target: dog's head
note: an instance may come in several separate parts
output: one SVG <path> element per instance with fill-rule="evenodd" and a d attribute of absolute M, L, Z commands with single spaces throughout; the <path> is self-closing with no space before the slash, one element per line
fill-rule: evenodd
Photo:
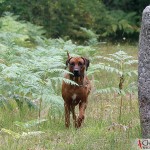
<path fill-rule="evenodd" d="M 69 71 L 72 72 L 75 77 L 83 76 L 84 75 L 84 71 L 86 70 L 86 72 L 89 66 L 90 61 L 87 59 L 83 57 L 71 57 L 69 56 L 67 61 L 66 62 L 66 66 L 70 67 L 69 68 Z"/>

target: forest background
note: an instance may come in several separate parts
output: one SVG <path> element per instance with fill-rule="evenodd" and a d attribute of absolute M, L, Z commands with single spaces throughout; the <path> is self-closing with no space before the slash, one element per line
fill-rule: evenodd
<path fill-rule="evenodd" d="M 66 40 L 71 39 L 79 43 L 84 43 L 88 40 L 90 35 L 85 31 L 89 30 L 93 32 L 93 33 L 97 35 L 99 41 L 108 40 L 121 40 L 123 39 L 129 41 L 138 41 L 140 23 L 143 9 L 149 4 L 149 0 L 91 0 L 93 1 L 85 0 L 38 0 L 40 1 L 35 0 L 29 1 L 31 0 L 1 0 L 0 16 L 4 16 L 4 12 L 10 12 L 15 15 L 19 15 L 19 20 L 25 20 L 30 22 L 39 26 L 43 26 L 46 32 L 44 33 L 46 37 L 57 38 L 62 38 Z"/>

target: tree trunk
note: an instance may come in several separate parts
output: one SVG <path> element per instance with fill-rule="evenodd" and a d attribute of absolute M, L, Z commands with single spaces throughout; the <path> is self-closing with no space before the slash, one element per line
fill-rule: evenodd
<path fill-rule="evenodd" d="M 142 133 L 142 138 L 150 138 L 150 6 L 148 6 L 144 9 L 142 17 L 142 22 L 140 35 L 139 44 L 139 57 L 138 74 L 138 89 L 139 105 L 140 117 Z"/>

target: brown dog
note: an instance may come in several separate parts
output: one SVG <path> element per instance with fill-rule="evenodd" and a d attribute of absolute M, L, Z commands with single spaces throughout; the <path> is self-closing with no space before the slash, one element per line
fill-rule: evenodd
<path fill-rule="evenodd" d="M 78 84 L 78 85 L 79 86 L 75 85 L 68 84 L 63 81 L 62 88 L 62 96 L 64 100 L 65 114 L 65 124 L 67 128 L 69 127 L 70 123 L 70 112 L 72 112 L 73 120 L 74 120 L 74 124 L 76 128 L 80 127 L 84 119 L 84 115 L 87 104 L 87 99 L 91 89 L 91 85 L 89 80 L 85 74 L 85 70 L 87 70 L 89 66 L 89 60 L 85 58 L 81 57 L 70 57 L 68 53 L 68 59 L 66 62 L 66 66 L 70 67 L 69 68 L 69 71 L 73 74 L 67 74 L 66 73 L 65 78 L 72 80 Z M 75 107 L 78 103 L 79 105 L 79 115 L 77 119 L 76 120 Z"/>

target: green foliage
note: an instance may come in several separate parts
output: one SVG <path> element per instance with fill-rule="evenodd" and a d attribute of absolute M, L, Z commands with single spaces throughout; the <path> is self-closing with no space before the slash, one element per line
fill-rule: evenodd
<path fill-rule="evenodd" d="M 47 37 L 58 38 L 62 38 L 66 40 L 71 39 L 76 41 L 79 43 L 85 43 L 83 42 L 94 43 L 98 41 L 94 37 L 91 42 L 91 37 L 86 32 L 93 31 L 97 36 L 99 40 L 103 40 L 103 38 L 107 38 L 109 37 L 115 39 L 122 39 L 123 37 L 132 39 L 134 34 L 134 38 L 138 38 L 139 28 L 140 24 L 139 23 L 139 18 L 142 16 L 139 13 L 138 9 L 134 10 L 133 11 L 131 7 L 128 11 L 125 10 L 127 6 L 125 2 L 120 3 L 116 0 L 108 2 L 113 4 L 108 5 L 106 1 L 92 0 L 94 1 L 84 0 L 79 1 L 73 0 L 69 1 L 63 0 L 59 1 L 47 0 L 40 1 L 32 0 L 32 4 L 29 0 L 21 0 L 23 1 L 16 0 L 12 1 L 8 0 L 2 2 L 2 6 L 0 9 L 2 13 L 9 11 L 16 15 L 20 15 L 19 20 L 26 20 L 37 25 L 43 26 L 46 31 L 45 34 Z M 130 6 L 130 0 L 126 2 Z M 135 5 L 139 5 L 137 4 L 141 2 L 136 2 Z M 124 7 L 122 9 L 120 5 Z"/>
<path fill-rule="evenodd" d="M 131 12 L 133 11 L 139 14 L 139 15 L 142 14 L 143 9 L 147 6 L 149 5 L 149 0 L 143 0 L 141 1 L 137 0 L 131 1 L 133 0 L 114 0 L 110 1 L 106 0 L 103 0 L 103 1 L 107 8 L 112 9 L 118 9 L 122 10 L 126 12 Z"/>
<path fill-rule="evenodd" d="M 61 47 L 54 44 L 58 42 L 49 39 L 49 40 L 42 38 L 40 30 L 42 29 L 38 27 L 31 30 L 35 26 L 31 25 L 29 26 L 25 23 L 17 22 L 15 17 L 10 15 L 2 18 L 1 17 L 2 27 L 0 30 L 1 34 L 0 39 L 1 39 L 0 50 L 1 54 L 0 75 L 1 81 L 0 85 L 1 97 L 1 104 L 7 103 L 12 99 L 16 101 L 20 109 L 24 102 L 29 106 L 34 106 L 33 101 L 42 99 L 43 102 L 49 103 L 55 103 L 58 105 L 62 106 L 63 102 L 61 97 L 56 95 L 59 93 L 56 89 L 63 79 L 66 83 L 75 84 L 74 82 L 65 79 L 61 77 L 63 73 L 68 72 L 64 69 L 64 62 L 63 57 L 65 53 L 62 49 L 65 45 L 65 44 Z M 12 28 L 12 31 L 10 30 L 7 31 L 7 28 L 11 29 L 10 26 L 15 26 L 17 25 L 17 28 Z M 37 32 L 33 32 L 36 28 Z M 34 41 L 31 40 L 34 39 Z"/>
<path fill-rule="evenodd" d="M 85 28 L 81 27 L 80 29 L 84 32 L 85 32 L 86 36 L 87 34 L 88 40 L 88 42 L 87 40 L 85 44 L 92 46 L 97 45 L 99 43 L 98 40 L 98 35 L 97 35 L 91 30 L 89 30 Z"/>
<path fill-rule="evenodd" d="M 96 94 L 100 94 L 105 93 L 105 94 L 114 93 L 120 95 L 120 107 L 117 109 L 120 110 L 119 115 L 119 122 L 123 121 L 122 120 L 122 114 L 123 100 L 123 96 L 126 96 L 127 94 L 131 94 L 130 95 L 137 92 L 137 86 L 134 78 L 135 74 L 137 77 L 137 70 L 132 70 L 130 65 L 137 64 L 138 61 L 136 60 L 131 56 L 130 56 L 125 52 L 121 50 L 119 51 L 112 54 L 109 54 L 109 57 L 97 56 L 93 59 L 98 59 L 105 60 L 105 63 L 96 64 L 90 69 L 93 70 L 89 73 L 97 72 L 101 72 L 99 71 L 104 70 L 107 72 L 112 75 L 115 74 L 114 78 L 113 77 L 112 82 L 114 81 L 112 88 L 110 85 L 103 89 L 102 88 L 97 90 L 96 88 L 95 92 Z M 116 85 L 115 81 L 116 82 L 118 83 L 117 87 L 114 87 L 114 85 Z M 117 79 L 116 81 L 115 79 L 116 77 Z M 119 80 L 118 78 L 119 76 Z M 126 85 L 125 83 L 126 81 Z"/>
<path fill-rule="evenodd" d="M 132 98 L 132 107 L 128 107 L 130 102 L 127 95 L 125 96 L 125 100 L 122 106 L 122 115 L 123 121 L 118 124 L 118 101 L 119 99 L 117 95 L 114 99 L 112 92 L 117 93 L 121 92 L 118 86 L 119 81 L 117 77 L 124 75 L 126 82 L 122 94 L 124 89 L 127 94 L 127 87 L 132 93 L 132 88 L 128 88 L 130 81 L 136 81 L 130 79 L 134 78 L 136 63 L 138 61 L 123 51 L 119 51 L 111 54 L 106 57 L 101 56 L 101 53 L 108 52 L 97 47 L 83 46 L 78 46 L 72 43 L 71 40 L 65 41 L 61 38 L 57 39 L 48 39 L 43 37 L 41 34 L 42 27 L 36 28 L 37 32 L 19 32 L 17 28 L 24 28 L 24 31 L 32 31 L 31 26 L 27 26 L 25 22 L 19 22 L 15 20 L 15 16 L 9 16 L 2 18 L 3 21 L 9 19 L 9 27 L 16 25 L 17 25 L 16 30 L 12 27 L 13 31 L 4 30 L 7 26 L 8 21 L 6 21 L 5 26 L 1 26 L 0 31 L 0 113 L 0 124 L 1 128 L 0 133 L 0 149 L 10 150 L 11 149 L 93 149 L 119 149 L 130 149 L 132 144 L 129 141 L 138 137 L 140 138 L 140 133 L 138 107 L 138 103 L 136 98 Z M 95 82 L 95 90 L 99 94 L 95 94 L 93 89 L 91 92 L 89 99 L 88 109 L 86 111 L 86 118 L 84 126 L 79 131 L 73 128 L 67 129 L 69 130 L 64 129 L 63 102 L 60 90 L 62 80 L 69 84 L 77 84 L 62 77 L 64 73 L 71 73 L 64 69 L 65 67 L 65 61 L 67 58 L 66 51 L 68 50 L 71 56 L 76 56 L 81 55 L 90 59 L 90 66 L 88 70 L 89 78 L 90 80 L 92 76 Z M 93 40 L 96 36 L 92 29 L 88 30 L 84 28 L 84 32 Z M 101 89 L 100 93 L 98 89 L 99 85 L 103 88 L 110 88 L 108 89 Z M 36 109 L 27 109 L 26 105 Z M 133 83 L 130 87 L 135 87 Z M 122 141 L 118 141 L 118 139 L 123 139 Z M 95 46 L 95 42 L 91 44 Z M 108 82 L 104 82 L 106 78 Z M 38 115 L 37 109 L 40 111 Z M 127 138 L 127 142 L 123 140 Z"/>
<path fill-rule="evenodd" d="M 24 138 L 22 139 L 32 137 L 34 136 L 35 137 L 44 133 L 45 132 L 39 131 L 27 132 L 23 132 L 22 134 L 14 132 L 10 130 L 3 128 L 2 127 L 1 132 L 9 135 L 10 135 L 15 139 L 17 139 Z"/>
<path fill-rule="evenodd" d="M 34 137 L 45 133 L 46 132 L 38 131 L 33 131 L 29 132 L 29 131 L 27 132 L 17 133 L 9 129 L 2 128 L 1 131 L 1 133 L 10 135 L 15 139 L 19 139 L 23 138 L 23 139 L 31 137 Z M 42 119 L 40 120 L 33 120 L 23 123 L 24 122 L 15 121 L 14 124 L 18 127 L 19 127 L 24 130 L 28 129 L 32 127 L 35 127 L 40 124 L 47 121 L 46 119 Z"/>
<path fill-rule="evenodd" d="M 89 74 L 93 74 L 95 72 L 100 72 L 101 70 L 105 70 L 107 72 L 112 74 L 116 74 L 117 79 L 119 76 L 120 80 L 119 82 L 118 80 L 118 87 L 107 87 L 104 89 L 102 89 L 96 90 L 96 93 L 108 93 L 113 92 L 120 93 L 120 91 L 121 89 L 121 93 L 124 95 L 129 92 L 130 93 L 134 92 L 135 89 L 136 91 L 136 85 L 134 79 L 133 82 L 127 85 L 126 88 L 121 88 L 119 87 L 124 85 L 119 85 L 122 84 L 125 80 L 125 79 L 129 78 L 133 78 L 134 75 L 138 76 L 137 75 L 137 70 L 132 70 L 130 66 L 134 64 L 137 64 L 138 61 L 136 60 L 131 56 L 130 56 L 125 52 L 121 50 L 112 54 L 109 54 L 109 57 L 100 56 L 96 56 L 92 59 L 96 59 L 105 60 L 105 63 L 103 63 L 93 64 L 90 71 L 89 70 Z M 124 81 L 121 83 L 120 83 L 121 79 Z M 115 83 L 114 84 L 115 86 Z"/>
<path fill-rule="evenodd" d="M 8 12 L 6 12 L 4 16 L 0 18 L 1 26 L 1 32 L 15 33 L 28 36 L 32 35 L 33 36 L 40 36 L 46 32 L 42 29 L 43 28 L 32 24 L 28 22 L 29 23 L 22 22 L 24 21 L 20 22 L 16 21 L 19 17 L 20 16 L 15 16 L 12 14 Z"/>
<path fill-rule="evenodd" d="M 101 31 L 100 35 L 103 37 L 114 37 L 115 39 L 120 38 L 123 40 L 124 37 L 130 37 L 128 36 L 139 32 L 139 28 L 137 24 L 136 25 L 137 19 L 136 14 L 137 13 L 133 12 L 128 13 L 128 14 L 121 10 L 113 10 L 106 13 L 105 21 L 105 24 L 101 24 L 103 25 L 99 26 L 99 30 Z"/>
<path fill-rule="evenodd" d="M 33 120 L 23 123 L 24 122 L 15 121 L 14 124 L 19 127 L 23 129 L 27 129 L 33 127 L 35 127 L 40 124 L 47 121 L 46 119 L 39 119 L 41 120 L 37 119 L 39 120 Z"/>
<path fill-rule="evenodd" d="M 7 107 L 11 100 L 14 100 L 17 104 L 21 111 L 25 102 L 30 108 L 37 108 L 41 106 L 40 103 L 50 104 L 63 108 L 63 101 L 60 95 L 60 85 L 62 81 L 63 81 L 69 84 L 77 85 L 76 83 L 70 80 L 63 78 L 63 73 L 69 73 L 69 71 L 65 70 L 64 57 L 67 59 L 66 51 L 73 53 L 84 54 L 88 55 L 87 50 L 90 54 L 91 48 L 88 46 L 78 46 L 74 44 L 70 41 L 65 41 L 61 39 L 47 39 L 42 36 L 43 30 L 41 27 L 37 27 L 29 23 L 21 22 L 16 21 L 17 17 L 9 14 L 1 18 L 2 26 L 0 29 L 1 36 L 0 37 L 1 42 L 0 47 L 1 57 L 0 62 L 0 77 L 1 81 L 0 85 L 1 97 L 0 103 L 2 107 Z M 39 106 L 34 102 L 38 101 Z M 17 29 L 12 27 L 17 26 Z"/>

